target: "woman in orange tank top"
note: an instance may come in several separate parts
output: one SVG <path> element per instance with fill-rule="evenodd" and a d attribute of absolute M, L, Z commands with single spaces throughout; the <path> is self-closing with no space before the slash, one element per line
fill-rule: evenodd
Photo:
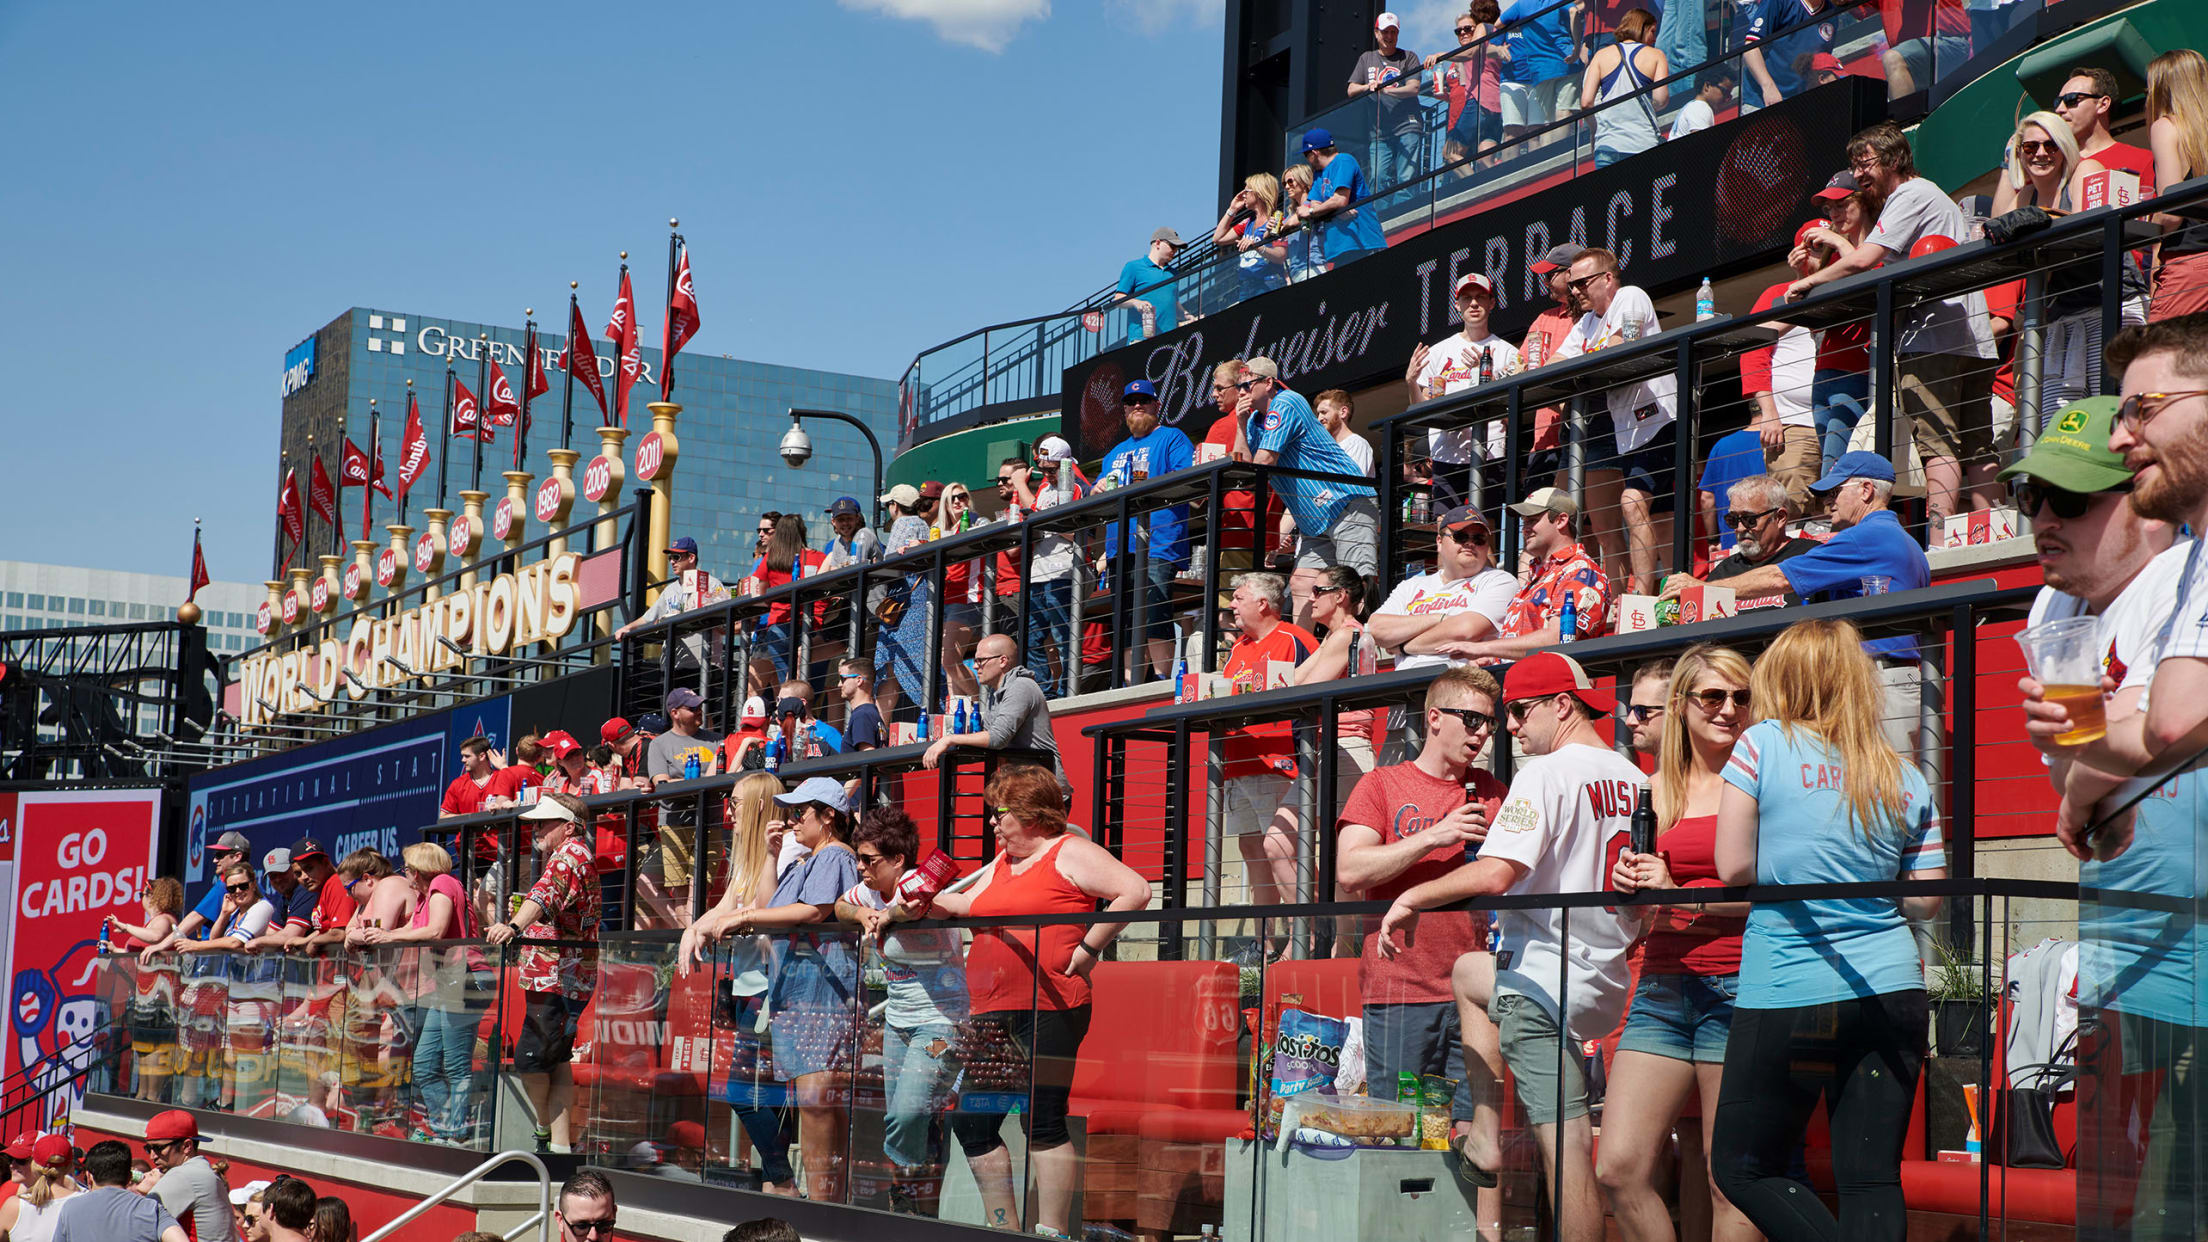
<path fill-rule="evenodd" d="M 1034 928 L 976 928 L 966 962 L 976 1043 L 1008 1048 L 1032 1067 L 1032 1101 L 1023 1116 L 1037 1181 L 1036 1231 L 1044 1236 L 1070 1237 L 1072 1194 L 1080 1172 L 1065 1124 L 1076 1055 L 1091 1017 L 1089 974 L 1122 925 L 1067 923 Z M 936 912 L 978 920 L 1027 915 L 1092 913 L 1100 900 L 1113 912 L 1143 909 L 1151 899 L 1147 880 L 1086 838 L 1066 835 L 1064 793 L 1052 771 L 1017 763 L 1000 768 L 984 792 L 995 813 L 995 834 L 1001 853 L 972 891 L 938 896 Z M 1002 1115 L 961 1113 L 952 1122 L 984 1200 L 986 1225 L 1021 1229 L 1011 1158 L 1000 1136 Z"/>

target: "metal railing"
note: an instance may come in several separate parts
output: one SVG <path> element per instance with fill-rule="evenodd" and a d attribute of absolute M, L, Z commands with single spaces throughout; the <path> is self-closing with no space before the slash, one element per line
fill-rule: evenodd
<path fill-rule="evenodd" d="M 504 1151 L 493 1156 L 365 1237 L 360 1242 L 380 1242 L 449 1199 L 460 1191 L 482 1180 L 492 1171 L 509 1163 L 519 1162 L 527 1164 L 536 1175 L 539 1191 L 539 1208 L 535 1215 L 501 1235 L 509 1242 L 515 1242 L 533 1227 L 540 1242 L 552 1242 L 551 1176 L 541 1159 L 533 1154 L 519 1151 Z"/>

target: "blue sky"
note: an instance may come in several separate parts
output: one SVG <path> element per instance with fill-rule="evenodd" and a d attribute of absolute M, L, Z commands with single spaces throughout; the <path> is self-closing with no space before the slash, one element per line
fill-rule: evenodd
<path fill-rule="evenodd" d="M 750 0 L 729 4 L 103 5 L 12 0 L 0 6 L 0 114 L 15 118 L 0 206 L 0 351 L 13 460 L 0 557 L 183 574 L 194 516 L 205 517 L 210 566 L 217 579 L 259 578 L 273 528 L 272 474 L 283 351 L 351 305 L 404 307 L 462 319 L 519 324 L 523 306 L 553 307 L 576 278 L 594 327 L 606 319 L 620 249 L 637 254 L 645 336 L 657 339 L 666 218 L 683 219 L 705 322 L 690 350 L 891 377 L 920 349 L 985 324 L 1055 310 L 1111 280 L 1159 224 L 1200 231 L 1215 220 L 1222 47 L 1218 0 Z"/>

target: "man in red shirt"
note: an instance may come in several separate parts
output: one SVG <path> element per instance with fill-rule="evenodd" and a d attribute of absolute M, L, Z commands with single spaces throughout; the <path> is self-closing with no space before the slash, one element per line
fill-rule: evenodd
<path fill-rule="evenodd" d="M 1552 487 L 1538 488 L 1524 500 L 1509 506 L 1522 520 L 1522 544 L 1532 564 L 1525 585 L 1511 601 L 1498 636 L 1483 641 L 1438 643 L 1437 654 L 1489 664 L 1513 661 L 1561 642 L 1563 602 L 1570 597 L 1575 607 L 1575 639 L 1598 638 L 1608 631 L 1612 588 L 1608 577 L 1577 541 L 1578 505 L 1568 492 Z"/>
<path fill-rule="evenodd" d="M 287 947 L 296 950 L 310 950 L 342 941 L 346 928 L 357 908 L 357 903 L 320 842 L 306 837 L 291 848 L 292 872 L 299 883 L 318 895 L 308 934 Z"/>
<path fill-rule="evenodd" d="M 494 773 L 484 788 L 484 804 L 486 809 L 509 807 L 525 801 L 524 791 L 541 784 L 544 778 L 537 766 L 544 760 L 544 750 L 540 737 L 529 733 L 515 743 L 512 763 Z"/>
<path fill-rule="evenodd" d="M 2155 192 L 2155 163 L 2150 150 L 2114 140 L 2108 122 L 2121 93 L 2116 77 L 2108 70 L 2094 66 L 2073 67 L 2054 99 L 2053 110 L 2070 124 L 2081 159 L 2092 159 L 2105 168 L 2132 171 L 2139 179 L 2140 198 L 2152 197 Z"/>
<path fill-rule="evenodd" d="M 479 735 L 464 740 L 459 747 L 464 768 L 463 773 L 449 784 L 440 803 L 440 817 L 475 814 L 483 809 L 486 787 L 496 772 L 491 760 L 491 744 L 487 738 Z"/>
<path fill-rule="evenodd" d="M 1358 780 L 1336 825 L 1337 880 L 1354 900 L 1389 901 L 1418 883 L 1452 873 L 1478 848 L 1508 788 L 1489 772 L 1473 765 L 1496 731 L 1500 687 L 1490 672 L 1468 666 L 1451 669 L 1430 683 L 1425 699 L 1423 747 L 1412 762 L 1379 767 Z M 1487 922 L 1481 913 L 1426 917 L 1407 950 L 1387 959 L 1379 954 L 1375 920 L 1366 917 L 1359 976 L 1365 1026 L 1365 1070 L 1369 1093 L 1377 1098 L 1394 1099 L 1400 1072 L 1444 1077 L 1458 1084 L 1451 1104 L 1452 1146 L 1476 1125 L 1485 1128 L 1493 1145 L 1499 1121 L 1492 1103 L 1477 1109 L 1462 1060 L 1468 1047 L 1498 1080 L 1503 1067 L 1497 1030 L 1478 1007 L 1458 1008 L 1450 981 L 1458 957 L 1487 947 Z M 1500 1208 L 1499 1192 L 1484 1188 L 1477 1206 L 1487 1220 Z"/>
<path fill-rule="evenodd" d="M 35 1135 L 25 1133 L 8 1142 L 5 1150 L 9 1166 L 7 1179 L 0 1186 L 0 1203 L 20 1192 L 30 1175 L 30 1163 L 33 1159 Z"/>
<path fill-rule="evenodd" d="M 1294 785 L 1297 769 L 1293 725 L 1284 722 L 1243 726 L 1224 737 L 1224 832 L 1233 839 L 1248 868 L 1249 901 L 1254 904 L 1274 904 L 1295 898 L 1297 845 L 1300 836 Z M 1275 675 L 1299 663 L 1319 648 L 1315 636 L 1282 619 L 1288 591 L 1284 578 L 1272 573 L 1243 573 L 1233 579 L 1231 607 L 1239 633 L 1221 671 L 1237 693 L 1266 690 Z M 1285 948 L 1287 928 L 1277 928 L 1275 949 Z"/>
<path fill-rule="evenodd" d="M 615 769 L 623 780 L 642 776 L 645 765 L 645 749 L 651 736 L 622 717 L 613 717 L 601 726 L 601 741 L 615 751 Z"/>

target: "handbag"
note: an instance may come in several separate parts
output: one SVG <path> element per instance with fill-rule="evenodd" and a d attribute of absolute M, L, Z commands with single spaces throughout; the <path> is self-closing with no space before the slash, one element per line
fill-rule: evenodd
<path fill-rule="evenodd" d="M 2074 1061 L 2077 1033 L 2073 1031 L 2049 1062 L 2020 1068 L 2009 1077 L 2013 1085 L 2004 1089 L 1997 1137 L 2005 1166 L 2013 1168 L 2062 1169 L 2069 1163 L 2055 1133 L 2052 1116 L 2058 1095 L 2073 1084 L 2079 1073 Z"/>

